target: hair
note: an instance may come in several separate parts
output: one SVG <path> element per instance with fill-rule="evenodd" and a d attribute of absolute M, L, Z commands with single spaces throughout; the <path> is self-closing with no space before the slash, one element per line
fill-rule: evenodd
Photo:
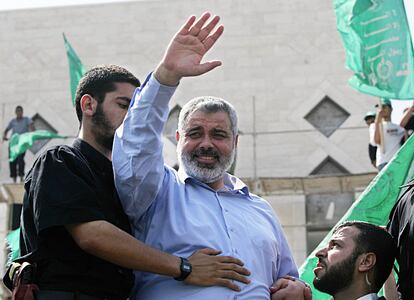
<path fill-rule="evenodd" d="M 23 111 L 23 107 L 21 105 L 17 105 L 19 106 L 16 106 L 15 111 L 19 110 L 18 109 Z"/>
<path fill-rule="evenodd" d="M 179 116 L 178 129 L 179 133 L 182 134 L 188 122 L 188 119 L 191 114 L 197 111 L 200 111 L 204 113 L 208 113 L 225 112 L 229 117 L 230 122 L 231 130 L 234 136 L 236 136 L 238 132 L 237 122 L 238 122 L 237 114 L 234 108 L 230 103 L 223 99 L 217 97 L 209 96 L 202 96 L 194 98 L 184 105 L 180 112 Z"/>
<path fill-rule="evenodd" d="M 347 221 L 336 227 L 333 233 L 335 233 L 340 229 L 346 227 L 356 227 L 359 232 L 354 238 L 355 246 L 354 253 L 356 257 L 361 254 L 371 252 L 375 254 L 376 258 L 376 262 L 374 268 L 374 278 L 373 283 L 376 291 L 378 292 L 388 277 L 392 269 L 397 252 L 397 246 L 395 241 L 391 235 L 383 228 L 379 226 L 365 222 L 357 221 Z"/>
<path fill-rule="evenodd" d="M 84 94 L 88 94 L 95 98 L 100 105 L 104 100 L 106 93 L 116 90 L 115 83 L 129 83 L 137 87 L 140 87 L 140 82 L 134 75 L 124 68 L 114 65 L 103 65 L 101 66 L 97 66 L 87 71 L 81 79 L 78 85 L 75 98 L 76 107 L 76 111 L 79 122 L 82 122 L 82 112 L 80 104 L 80 100 Z"/>
<path fill-rule="evenodd" d="M 364 117 L 365 122 L 366 121 L 370 119 L 374 119 L 377 117 L 373 116 L 368 116 Z"/>

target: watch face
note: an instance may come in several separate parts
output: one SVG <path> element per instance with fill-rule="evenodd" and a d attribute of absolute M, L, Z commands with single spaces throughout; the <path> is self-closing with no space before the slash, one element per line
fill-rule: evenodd
<path fill-rule="evenodd" d="M 184 265 L 183 268 L 184 271 L 187 272 L 191 271 L 191 267 L 187 265 Z"/>

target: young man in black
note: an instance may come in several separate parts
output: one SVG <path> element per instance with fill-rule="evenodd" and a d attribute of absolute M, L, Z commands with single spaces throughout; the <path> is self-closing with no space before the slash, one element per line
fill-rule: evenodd
<path fill-rule="evenodd" d="M 243 268 L 240 260 L 226 256 L 216 256 L 221 252 L 213 249 L 203 249 L 196 252 L 186 260 L 148 247 L 131 236 L 128 220 L 122 209 L 114 185 L 111 159 L 113 138 L 115 130 L 121 123 L 127 111 L 131 97 L 140 83 L 129 71 L 117 66 L 104 66 L 94 68 L 87 72 L 79 84 L 76 97 L 76 110 L 80 123 L 80 129 L 78 137 L 71 146 L 58 146 L 48 150 L 36 160 L 25 181 L 25 192 L 22 215 L 21 256 L 20 261 L 28 261 L 35 265 L 34 281 L 41 289 L 36 295 L 36 300 L 75 299 L 93 300 L 98 299 L 127 299 L 134 281 L 131 269 L 162 274 L 197 285 L 222 285 L 230 288 L 234 285 L 230 280 L 237 280 L 247 283 L 247 270 Z"/>

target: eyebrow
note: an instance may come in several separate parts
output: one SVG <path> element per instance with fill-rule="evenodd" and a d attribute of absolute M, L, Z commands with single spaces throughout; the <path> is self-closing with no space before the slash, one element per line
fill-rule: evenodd
<path fill-rule="evenodd" d="M 116 97 L 116 99 L 121 100 L 123 100 L 129 102 L 131 101 L 131 98 L 122 96 L 118 96 L 120 97 Z"/>
<path fill-rule="evenodd" d="M 344 243 L 344 241 L 340 239 L 333 238 L 329 241 L 332 242 L 337 243 L 343 245 Z"/>
<path fill-rule="evenodd" d="M 218 128 L 214 128 L 211 130 L 215 133 L 224 133 L 228 135 L 230 133 L 225 129 Z"/>
<path fill-rule="evenodd" d="M 193 126 L 195 127 L 188 128 L 184 131 L 187 133 L 192 131 L 196 131 L 201 129 L 203 127 L 199 126 Z"/>

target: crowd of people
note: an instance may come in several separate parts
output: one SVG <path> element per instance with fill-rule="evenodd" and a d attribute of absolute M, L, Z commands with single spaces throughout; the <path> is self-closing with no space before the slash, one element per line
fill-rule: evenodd
<path fill-rule="evenodd" d="M 181 110 L 177 132 L 177 154 L 180 166 L 178 171 L 164 164 L 161 133 L 168 116 L 169 101 L 184 77 L 203 75 L 220 66 L 220 61 L 203 62 L 204 55 L 213 47 L 224 31 L 218 17 L 205 13 L 200 18 L 190 17 L 172 39 L 156 69 L 143 84 L 125 68 L 112 65 L 96 67 L 88 71 L 80 81 L 76 95 L 76 111 L 80 124 L 79 134 L 72 146 L 62 145 L 48 150 L 39 156 L 26 176 L 22 215 L 20 245 L 21 255 L 8 271 L 3 281 L 14 291 L 15 298 L 24 283 L 35 284 L 34 295 L 37 300 L 81 300 L 128 299 L 151 300 L 272 299 L 311 300 L 313 295 L 310 287 L 298 278 L 298 271 L 282 228 L 270 205 L 262 198 L 253 194 L 240 179 L 226 172 L 233 162 L 238 141 L 237 112 L 229 102 L 218 97 L 204 96 L 192 98 Z M 348 222 L 337 227 L 328 245 L 316 253 L 318 263 L 315 269 L 314 287 L 337 299 L 378 299 L 377 294 L 390 274 L 395 258 L 412 264 L 401 267 L 398 288 L 402 299 L 411 299 L 413 288 L 412 227 L 405 217 L 414 210 L 410 208 L 413 188 L 403 196 L 403 203 L 394 209 L 388 231 L 378 226 L 361 222 Z M 382 120 L 388 121 L 386 104 L 374 121 L 375 129 Z M 29 271 L 19 272 L 15 264 L 30 263 Z M 386 163 L 386 155 L 377 158 L 377 166 Z M 32 280 L 18 284 L 24 277 Z"/>

